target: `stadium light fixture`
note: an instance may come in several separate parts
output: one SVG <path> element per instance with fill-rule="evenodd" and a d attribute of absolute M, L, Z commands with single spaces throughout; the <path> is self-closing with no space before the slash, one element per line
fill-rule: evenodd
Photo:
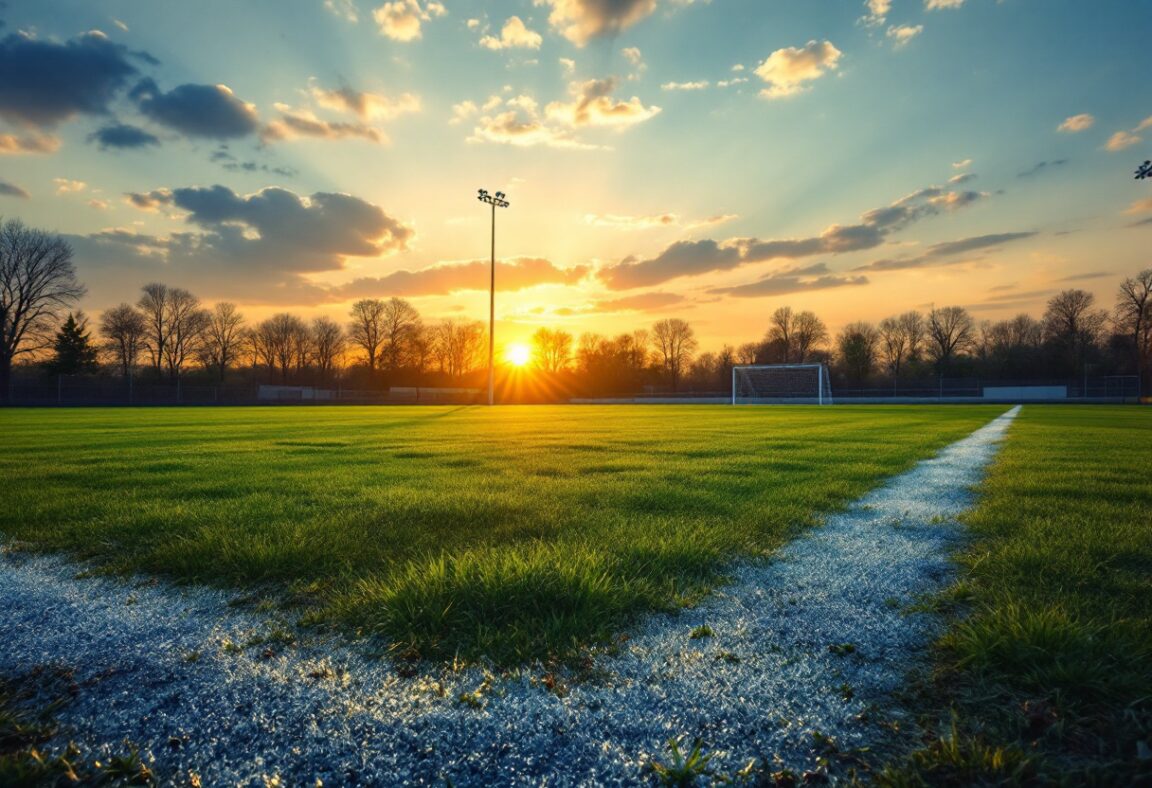
<path fill-rule="evenodd" d="M 1138 168 L 1135 173 L 1135 179 L 1142 180 L 1152 178 L 1152 160 L 1146 160 Z"/>
<path fill-rule="evenodd" d="M 505 193 L 499 191 L 492 195 L 486 189 L 479 189 L 478 194 L 478 200 L 491 205 L 491 252 L 490 297 L 489 343 L 488 362 L 488 406 L 494 405 L 494 305 L 495 283 L 495 216 L 497 207 L 506 208 L 511 205 L 505 198 Z"/>

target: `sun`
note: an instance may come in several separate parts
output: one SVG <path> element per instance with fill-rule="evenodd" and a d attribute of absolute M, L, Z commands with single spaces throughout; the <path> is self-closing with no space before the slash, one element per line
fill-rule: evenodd
<path fill-rule="evenodd" d="M 507 346 L 505 352 L 505 358 L 510 365 L 517 367 L 522 367 L 528 364 L 531 359 L 531 350 L 527 345 L 520 343 L 512 343 Z"/>

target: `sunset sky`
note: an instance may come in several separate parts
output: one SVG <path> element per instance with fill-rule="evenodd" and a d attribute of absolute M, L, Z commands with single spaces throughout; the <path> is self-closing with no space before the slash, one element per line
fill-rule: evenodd
<path fill-rule="evenodd" d="M 1152 185 L 1131 178 L 1137 164 L 1152 156 L 1152 2 L 1129 0 L 381 0 L 16 0 L 0 7 L 0 215 L 67 235 L 88 294 L 81 305 L 90 314 L 135 297 L 150 280 L 188 288 L 207 302 L 234 300 L 251 320 L 281 311 L 346 318 L 350 301 L 363 297 L 405 296 L 429 319 L 487 317 L 488 208 L 476 200 L 476 189 L 504 190 L 512 206 L 498 214 L 498 331 L 502 342 L 524 338 L 541 325 L 614 334 L 674 315 L 691 321 L 706 349 L 760 338 L 776 306 L 815 310 L 831 327 L 933 304 L 966 306 L 981 320 L 1041 311 L 1049 295 L 1068 286 L 1090 289 L 1109 307 L 1119 280 L 1152 264 Z"/>

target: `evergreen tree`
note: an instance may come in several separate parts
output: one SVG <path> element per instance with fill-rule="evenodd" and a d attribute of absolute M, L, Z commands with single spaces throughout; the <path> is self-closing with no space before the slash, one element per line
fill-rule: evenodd
<path fill-rule="evenodd" d="M 96 348 L 91 343 L 86 318 L 81 314 L 69 313 L 65 322 L 57 333 L 54 344 L 54 355 L 46 365 L 49 372 L 59 375 L 70 375 L 94 372 L 98 369 Z"/>

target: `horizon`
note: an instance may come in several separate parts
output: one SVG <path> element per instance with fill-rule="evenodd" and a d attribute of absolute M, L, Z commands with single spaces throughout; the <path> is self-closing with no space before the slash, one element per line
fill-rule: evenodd
<path fill-rule="evenodd" d="M 511 0 L 497 4 L 321 0 L 283 10 L 274 4 L 140 7 L 74 2 L 0 4 L 0 73 L 25 80 L 0 79 L 0 215 L 66 236 L 88 294 L 78 306 L 91 315 L 137 296 L 148 281 L 189 289 L 207 304 L 234 301 L 252 322 L 282 311 L 345 321 L 356 299 L 405 297 L 427 318 L 487 318 L 488 212 L 475 200 L 476 188 L 506 191 L 512 207 L 497 216 L 497 342 L 523 343 L 540 327 L 613 335 L 675 316 L 691 322 L 704 350 L 759 339 L 778 306 L 815 311 L 834 332 L 847 323 L 936 306 L 963 305 L 979 320 L 1038 314 L 1059 290 L 1083 287 L 1109 309 L 1120 281 L 1146 267 L 1152 196 L 1132 175 L 1152 133 L 1152 62 L 1129 2 L 1059 2 L 955 0 L 843 2 L 819 8 L 794 0 L 767 9 L 752 0 L 630 0 L 605 8 L 579 0 Z"/>

